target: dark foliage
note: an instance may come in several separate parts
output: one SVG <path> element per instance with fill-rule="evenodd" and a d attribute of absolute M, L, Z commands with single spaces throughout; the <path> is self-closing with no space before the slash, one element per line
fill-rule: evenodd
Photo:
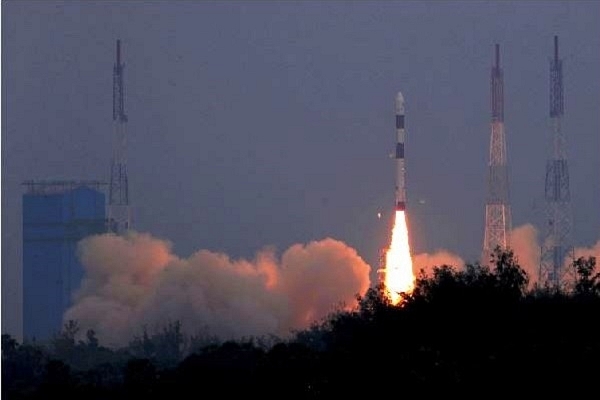
<path fill-rule="evenodd" d="M 173 367 L 180 361 L 183 354 L 185 343 L 185 339 L 181 329 L 181 322 L 168 323 L 164 328 L 150 335 L 144 326 L 142 337 L 135 337 L 129 345 L 129 350 L 135 357 L 148 359 L 162 367 Z"/>
<path fill-rule="evenodd" d="M 598 374 L 595 366 L 600 360 L 600 329 L 595 321 L 600 314 L 600 274 L 595 272 L 595 258 L 580 258 L 572 264 L 577 277 L 571 290 L 527 290 L 528 278 L 511 252 L 496 250 L 491 268 L 476 264 L 459 271 L 450 266 L 437 266 L 429 276 L 421 273 L 411 294 L 405 294 L 400 305 L 391 305 L 381 286 L 370 289 L 358 299 L 358 307 L 351 311 L 338 311 L 287 341 L 278 341 L 266 346 L 257 340 L 194 345 L 192 354 L 186 356 L 184 335 L 178 322 L 150 334 L 146 330 L 125 349 L 117 351 L 103 348 L 93 332 L 89 330 L 84 341 L 76 341 L 77 323 L 68 323 L 49 348 L 19 343 L 5 334 L 2 338 L 2 395 L 7 399 L 59 397 L 63 398 L 110 399 L 133 398 L 158 399 L 194 393 L 194 397 L 221 397 L 306 398 L 350 398 L 417 395 L 422 397 L 443 396 L 491 397 L 533 394 L 538 397 L 563 393 L 576 398 L 595 390 L 590 386 Z"/>

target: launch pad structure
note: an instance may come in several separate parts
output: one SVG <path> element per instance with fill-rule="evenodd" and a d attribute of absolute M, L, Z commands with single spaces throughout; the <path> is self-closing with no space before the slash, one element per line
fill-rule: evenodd
<path fill-rule="evenodd" d="M 104 181 L 49 180 L 37 181 L 29 180 L 21 183 L 25 189 L 22 198 L 22 217 L 23 333 L 25 339 L 48 340 L 61 330 L 63 313 L 72 305 L 74 292 L 80 287 L 84 274 L 84 269 L 77 255 L 78 242 L 87 236 L 106 233 Z"/>
<path fill-rule="evenodd" d="M 512 220 L 509 199 L 508 171 L 507 166 L 507 150 L 504 126 L 504 96 L 503 71 L 500 65 L 500 46 L 495 44 L 495 61 L 491 71 L 491 133 L 489 153 L 488 176 L 488 191 L 485 209 L 485 227 L 482 260 L 482 264 L 486 265 L 490 263 L 492 254 L 497 247 L 505 249 L 510 246 L 510 235 Z"/>
<path fill-rule="evenodd" d="M 119 234 L 123 233 L 130 229 L 131 225 L 131 217 L 128 182 L 126 150 L 126 124 L 128 120 L 125 110 L 124 64 L 121 61 L 121 41 L 117 39 L 116 46 L 116 61 L 113 71 L 113 122 L 114 126 L 113 143 L 113 151 L 111 164 L 108 207 L 108 215 L 109 231 Z"/>
<path fill-rule="evenodd" d="M 563 66 L 562 61 L 559 57 L 558 36 L 554 36 L 554 53 L 550 63 L 549 113 L 553 137 L 551 158 L 546 162 L 545 187 L 546 215 L 542 229 L 542 240 L 539 273 L 539 283 L 544 286 L 559 287 L 569 279 L 570 269 L 565 266 L 574 260 L 574 250 L 572 238 L 572 212 L 570 198 L 569 175 L 566 151 L 566 138 L 561 126 L 564 113 Z"/>

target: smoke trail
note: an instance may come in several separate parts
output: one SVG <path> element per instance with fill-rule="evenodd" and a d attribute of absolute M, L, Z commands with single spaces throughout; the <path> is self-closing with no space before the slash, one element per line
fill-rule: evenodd
<path fill-rule="evenodd" d="M 76 295 L 74 305 L 64 314 L 64 320 L 77 319 L 83 331 L 94 328 L 104 345 L 123 346 L 135 335 L 139 334 L 143 326 L 162 326 L 169 322 L 180 321 L 185 332 L 191 334 L 202 332 L 228 339 L 269 334 L 284 336 L 292 330 L 308 327 L 310 323 L 323 317 L 337 307 L 351 307 L 355 305 L 355 295 L 364 293 L 369 286 L 369 267 L 353 249 L 339 241 L 329 238 L 304 245 L 296 244 L 287 249 L 279 260 L 272 249 L 264 249 L 257 254 L 254 260 L 234 260 L 225 254 L 202 250 L 185 259 L 172 254 L 170 243 L 145 234 L 132 232 L 123 237 L 109 234 L 90 237 L 79 243 L 79 254 L 86 273 L 82 286 Z"/>

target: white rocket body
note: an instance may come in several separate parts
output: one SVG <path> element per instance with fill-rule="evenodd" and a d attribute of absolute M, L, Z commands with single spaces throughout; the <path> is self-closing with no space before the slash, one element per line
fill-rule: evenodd
<path fill-rule="evenodd" d="M 396 177 L 395 206 L 397 211 L 404 211 L 406 208 L 406 198 L 405 175 L 404 142 L 405 144 L 405 130 L 404 126 L 405 118 L 404 99 L 402 93 L 398 91 L 396 98 L 395 110 L 396 112 L 396 129 L 397 139 L 395 155 L 396 163 Z"/>

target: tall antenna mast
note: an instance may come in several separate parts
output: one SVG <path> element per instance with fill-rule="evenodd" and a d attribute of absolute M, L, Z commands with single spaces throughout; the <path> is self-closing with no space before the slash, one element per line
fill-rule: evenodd
<path fill-rule="evenodd" d="M 121 42 L 117 39 L 116 46 L 116 61 L 113 71 L 113 122 L 114 126 L 113 145 L 113 152 L 111 164 L 111 170 L 109 192 L 109 202 L 108 211 L 109 231 L 120 234 L 130 229 L 130 208 L 128 186 L 126 151 L 126 129 L 127 117 L 125 113 L 123 72 L 125 67 L 121 62 Z"/>
<path fill-rule="evenodd" d="M 545 185 L 546 217 L 544 222 L 539 274 L 539 281 L 542 285 L 558 287 L 565 283 L 567 272 L 564 267 L 564 263 L 572 261 L 574 254 L 572 239 L 572 213 L 570 201 L 569 174 L 566 153 L 566 140 L 561 128 L 561 122 L 564 112 L 562 69 L 562 61 L 559 57 L 558 44 L 558 36 L 554 36 L 554 57 L 550 61 L 550 115 L 553 134 L 553 145 L 551 158 L 547 161 L 546 168 Z"/>
<path fill-rule="evenodd" d="M 496 246 L 506 250 L 510 245 L 509 235 L 511 228 L 511 210 L 509 202 L 508 177 L 506 142 L 504 130 L 503 70 L 500 66 L 500 51 L 499 44 L 495 44 L 495 62 L 491 70 L 491 131 L 488 173 L 488 192 L 485 210 L 485 227 L 483 247 L 482 264 L 490 264 L 491 256 Z"/>

